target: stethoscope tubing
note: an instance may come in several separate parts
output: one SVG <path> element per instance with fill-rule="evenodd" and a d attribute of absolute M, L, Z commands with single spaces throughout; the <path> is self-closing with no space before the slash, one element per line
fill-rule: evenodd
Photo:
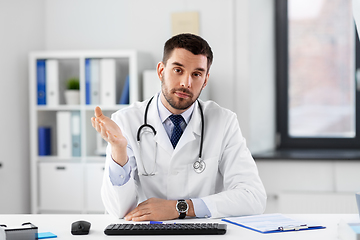
<path fill-rule="evenodd" d="M 204 116 L 202 108 L 200 103 L 199 100 L 197 100 L 200 112 L 201 118 L 201 129 L 200 146 L 199 151 L 198 160 L 193 164 L 195 172 L 200 173 L 205 169 L 205 164 L 202 160 L 203 139 L 204 131 Z M 155 136 L 157 132 L 153 126 L 147 123 L 147 117 L 148 111 L 150 104 L 154 97 L 155 96 L 151 97 L 148 103 L 147 104 L 144 115 L 144 123 L 138 128 L 137 135 L 137 141 L 140 147 L 140 140 L 141 130 L 146 127 L 150 128 Z M 152 176 L 156 173 L 152 172 L 149 175 L 145 169 L 143 162 L 142 163 L 145 172 L 144 176 Z M 195 165 L 200 166 L 200 168 L 195 168 Z M 155 166 L 156 164 L 156 155 L 155 157 Z M 194 164 L 197 163 L 199 164 Z"/>
<path fill-rule="evenodd" d="M 137 141 L 140 142 L 140 135 L 142 128 L 147 127 L 148 127 L 153 131 L 154 135 L 156 135 L 156 131 L 154 127 L 148 124 L 147 123 L 147 119 L 148 109 L 152 100 L 153 100 L 154 96 L 153 95 L 149 101 L 146 107 L 144 117 L 144 124 L 140 126 L 137 132 Z"/>

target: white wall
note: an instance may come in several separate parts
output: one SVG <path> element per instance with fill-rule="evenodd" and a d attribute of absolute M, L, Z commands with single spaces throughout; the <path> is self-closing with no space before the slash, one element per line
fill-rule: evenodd
<path fill-rule="evenodd" d="M 29 135 L 28 84 L 28 52 L 34 50 L 43 50 L 45 45 L 44 24 L 44 0 L 15 0 L 11 1 L 0 1 L 0 27 L 1 31 L 0 44 L 0 86 L 1 92 L 0 96 L 1 110 L 0 124 L 1 128 L 0 141 L 0 161 L 4 165 L 0 170 L 0 213 L 25 213 L 30 212 L 30 194 L 29 190 L 30 186 L 29 147 Z"/>

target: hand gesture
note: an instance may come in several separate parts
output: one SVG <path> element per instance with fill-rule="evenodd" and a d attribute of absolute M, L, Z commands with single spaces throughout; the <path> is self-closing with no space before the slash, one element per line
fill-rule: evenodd
<path fill-rule="evenodd" d="M 118 125 L 112 120 L 108 117 L 102 114 L 100 107 L 95 107 L 95 117 L 91 118 L 92 125 L 101 135 L 104 140 L 111 144 L 112 152 L 112 157 L 116 162 L 122 166 L 126 164 L 127 160 L 126 150 L 127 142 L 126 138 L 123 135 Z"/>

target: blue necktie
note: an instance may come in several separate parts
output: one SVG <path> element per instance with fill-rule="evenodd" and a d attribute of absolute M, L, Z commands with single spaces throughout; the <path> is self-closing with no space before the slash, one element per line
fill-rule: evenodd
<path fill-rule="evenodd" d="M 172 122 L 173 122 L 174 126 L 174 127 L 170 140 L 174 148 L 175 148 L 183 132 L 183 131 L 180 125 L 183 120 L 183 117 L 180 115 L 172 115 L 170 116 L 169 117 Z"/>

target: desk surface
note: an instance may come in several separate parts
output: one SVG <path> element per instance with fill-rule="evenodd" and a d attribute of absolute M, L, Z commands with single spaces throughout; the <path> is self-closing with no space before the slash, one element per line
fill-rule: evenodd
<path fill-rule="evenodd" d="M 4 214 L 0 215 L 0 224 L 5 224 L 9 227 L 19 226 L 25 222 L 30 222 L 37 226 L 39 232 L 51 232 L 57 235 L 59 239 L 116 239 L 121 237 L 106 236 L 103 232 L 106 226 L 112 223 L 116 223 L 127 222 L 124 220 L 115 218 L 109 215 L 70 215 L 60 214 L 56 215 L 52 214 L 38 214 L 30 215 L 16 214 L 10 215 Z M 311 240 L 325 239 L 329 240 L 333 239 L 337 239 L 337 225 L 341 219 L 350 222 L 359 222 L 359 214 L 289 214 L 288 216 L 295 219 L 310 221 L 314 221 L 326 226 L 326 229 L 312 230 L 303 231 L 266 234 L 259 233 L 231 224 L 227 224 L 227 233 L 222 236 L 217 235 L 197 236 L 185 236 L 188 240 L 195 239 L 204 239 L 208 240 L 215 239 L 243 239 L 241 240 L 254 239 L 258 240 L 265 239 L 277 239 L 275 240 L 288 239 L 294 240 L 301 239 Z M 85 220 L 91 222 L 91 227 L 89 235 L 79 236 L 74 236 L 70 234 L 71 223 L 80 220 Z M 169 222 L 218 222 L 225 223 L 219 219 L 184 219 L 186 220 L 168 221 Z M 127 236 L 126 239 L 169 239 L 169 236 Z M 171 236 L 171 239 L 178 238 L 184 236 Z"/>

